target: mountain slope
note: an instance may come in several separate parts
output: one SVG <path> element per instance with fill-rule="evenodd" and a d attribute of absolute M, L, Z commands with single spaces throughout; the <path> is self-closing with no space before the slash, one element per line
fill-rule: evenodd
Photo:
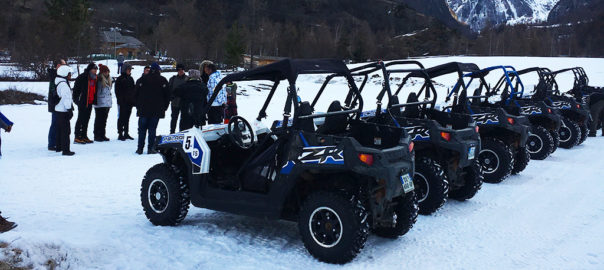
<path fill-rule="evenodd" d="M 545 21 L 550 11 L 554 6 L 558 0 L 463 0 L 445 0 L 451 9 L 457 16 L 458 20 L 469 25 L 473 31 L 479 31 L 488 24 L 496 25 L 504 23 L 514 24 L 519 23 L 529 23 Z"/>
<path fill-rule="evenodd" d="M 595 17 L 604 13 L 604 0 L 560 0 L 553 8 L 549 14 L 547 19 L 549 23 L 571 23 L 588 20 L 595 18 Z"/>

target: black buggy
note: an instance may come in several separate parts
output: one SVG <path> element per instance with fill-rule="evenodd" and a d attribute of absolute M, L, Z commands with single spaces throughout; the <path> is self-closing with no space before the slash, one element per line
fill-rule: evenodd
<path fill-rule="evenodd" d="M 313 115 L 309 103 L 298 101 L 296 81 L 300 74 L 337 74 L 346 78 L 352 90 L 358 92 L 348 69 L 340 60 L 292 60 L 288 59 L 251 70 L 228 75 L 217 85 L 218 90 L 227 82 L 254 81 L 271 81 L 273 85 L 253 124 L 240 116 L 231 117 L 228 125 L 208 125 L 201 129 L 197 127 L 175 134 L 158 137 L 156 148 L 165 161 L 148 170 L 142 182 L 141 197 L 144 212 L 153 225 L 178 225 L 186 216 L 189 205 L 237 214 L 270 219 L 297 221 L 301 237 L 307 250 L 319 260 L 332 263 L 345 263 L 351 261 L 363 247 L 370 231 L 381 237 L 395 238 L 406 233 L 416 221 L 418 211 L 412 179 L 414 164 L 409 138 L 403 129 L 360 121 L 363 102 L 359 95 L 356 102 L 357 107 Z M 282 121 L 275 121 L 270 129 L 263 126 L 260 120 L 267 117 L 267 108 L 274 103 L 284 104 Z M 344 131 L 325 130 L 333 119 L 344 120 L 337 123 Z M 326 121 L 323 129 L 315 130 L 313 119 L 325 117 Z M 279 91 L 287 91 L 285 100 L 275 101 L 272 96 Z M 282 81 L 288 81 L 289 87 L 278 87 Z M 216 91 L 207 104 L 211 104 L 219 91 Z M 375 138 L 382 138 L 380 143 L 376 143 Z"/>
<path fill-rule="evenodd" d="M 444 112 L 433 109 L 438 95 L 430 79 L 424 71 L 422 64 L 416 61 L 395 61 L 384 63 L 380 61 L 367 64 L 351 69 L 352 76 L 360 80 L 359 92 L 367 96 L 369 90 L 365 90 L 371 75 L 371 84 L 377 84 L 382 85 L 370 97 L 376 97 L 377 109 L 370 111 L 364 111 L 362 118 L 369 122 L 404 128 L 410 135 L 415 145 L 415 152 L 417 160 L 415 167 L 414 184 L 419 205 L 419 212 L 423 214 L 433 213 L 443 205 L 447 197 L 462 201 L 472 198 L 482 186 L 482 177 L 481 166 L 475 158 L 475 154 L 480 152 L 480 139 L 477 126 L 469 115 Z M 391 89 L 392 74 L 406 75 L 412 72 L 420 72 L 426 76 L 422 78 L 423 83 L 418 91 L 410 91 L 409 77 L 404 78 L 394 93 Z M 355 91 L 350 91 L 345 102 L 348 107 L 354 103 Z M 403 86 L 407 86 L 404 90 L 409 91 L 406 103 L 399 103 L 399 95 L 403 94 Z M 330 76 L 325 81 L 321 89 L 325 88 L 335 76 Z M 320 91 L 311 105 L 314 106 L 322 91 Z M 382 108 L 384 97 L 388 97 L 386 102 Z M 423 101 L 419 101 L 418 97 L 424 96 Z M 407 66 L 413 69 L 400 69 Z"/>
<path fill-rule="evenodd" d="M 559 144 L 559 138 L 558 134 L 561 123 L 561 117 L 559 111 L 543 102 L 534 100 L 529 97 L 524 96 L 524 85 L 519 76 L 533 71 L 528 69 L 517 72 L 512 66 L 494 66 L 483 69 L 479 72 L 481 85 L 475 91 L 472 96 L 481 96 L 472 100 L 472 104 L 482 104 L 482 106 L 487 106 L 502 107 L 509 113 L 513 115 L 524 116 L 528 118 L 530 125 L 530 132 L 527 141 L 526 147 L 530 155 L 531 159 L 542 160 L 546 158 L 555 151 Z M 485 79 L 486 75 L 494 71 L 501 71 L 503 74 L 493 88 Z M 490 100 L 493 96 L 497 100 Z"/>
<path fill-rule="evenodd" d="M 559 109 L 562 116 L 562 121 L 559 133 L 560 137 L 560 147 L 568 149 L 583 143 L 586 139 L 588 134 L 588 123 L 590 116 L 587 106 L 584 106 L 581 101 L 578 102 L 572 94 L 572 89 L 565 92 L 560 91 L 556 77 L 560 74 L 568 72 L 573 72 L 573 68 L 562 69 L 554 72 L 544 67 L 543 71 L 539 73 L 540 77 L 533 99 L 538 100 L 542 100 L 550 106 Z"/>
<path fill-rule="evenodd" d="M 468 96 L 468 89 L 475 78 L 484 81 L 477 64 L 452 62 L 426 69 L 425 71 L 432 79 L 449 74 L 455 74 L 458 78 L 456 83 L 444 101 L 449 102 L 453 99 L 451 105 L 443 108 L 443 110 L 464 114 L 470 114 L 479 127 L 481 142 L 481 150 L 478 157 L 483 169 L 484 182 L 499 183 L 512 174 L 516 174 L 524 170 L 530 160 L 530 155 L 525 145 L 528 137 L 529 123 L 526 117 L 509 114 L 503 108 L 483 105 L 479 103 L 475 104 L 470 101 L 484 96 Z M 410 75 L 416 77 L 422 77 L 421 73 L 411 73 Z M 466 84 L 465 78 L 470 78 Z"/>

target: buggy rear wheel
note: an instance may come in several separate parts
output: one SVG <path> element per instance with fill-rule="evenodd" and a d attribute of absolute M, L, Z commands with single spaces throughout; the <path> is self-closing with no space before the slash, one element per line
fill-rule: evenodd
<path fill-rule="evenodd" d="M 526 143 L 526 148 L 530 154 L 530 158 L 537 160 L 542 160 L 548 157 L 552 151 L 554 147 L 554 140 L 551 136 L 548 130 L 541 126 L 533 126 L 530 133 Z"/>
<path fill-rule="evenodd" d="M 419 209 L 413 192 L 401 196 L 393 200 L 393 206 L 391 206 L 393 211 L 392 215 L 393 221 L 393 226 L 377 226 L 373 228 L 374 234 L 381 237 L 394 239 L 407 233 L 413 226 L 417 219 Z"/>
<path fill-rule="evenodd" d="M 416 196 L 419 206 L 419 213 L 425 215 L 431 214 L 439 209 L 446 201 L 448 195 L 449 185 L 447 177 L 440 165 L 432 159 L 428 157 L 422 157 L 415 163 L 415 171 L 413 183 L 414 183 Z"/>
<path fill-rule="evenodd" d="M 487 137 L 482 140 L 482 147 L 479 158 L 483 171 L 484 182 L 493 183 L 500 183 L 511 174 L 514 163 L 514 156 L 510 147 L 500 140 L 496 138 Z"/>
<path fill-rule="evenodd" d="M 581 133 L 580 139 L 578 143 L 578 145 L 581 145 L 587 139 L 589 131 L 587 124 L 583 123 L 579 124 L 579 125 Z"/>
<path fill-rule="evenodd" d="M 160 163 L 148 170 L 142 182 L 141 191 L 141 202 L 146 216 L 152 224 L 160 226 L 173 226 L 178 224 L 187 216 L 190 200 L 188 186 L 184 181 L 183 177 L 179 176 L 177 167 L 164 163 Z"/>
<path fill-rule="evenodd" d="M 579 125 L 573 121 L 566 117 L 562 117 L 562 124 L 559 131 L 560 139 L 560 147 L 567 149 L 571 148 L 578 144 L 581 136 L 581 131 Z"/>
<path fill-rule="evenodd" d="M 554 143 L 552 150 L 550 154 L 554 153 L 556 151 L 560 144 L 560 136 L 558 130 L 550 130 L 549 132 L 553 139 Z"/>
<path fill-rule="evenodd" d="M 309 195 L 305 200 L 302 205 L 299 215 L 298 225 L 302 240 L 306 248 L 312 256 L 323 262 L 341 264 L 347 263 L 356 257 L 356 256 L 364 246 L 369 232 L 368 215 L 361 201 L 355 197 L 335 192 L 319 191 Z"/>
<path fill-rule="evenodd" d="M 516 154 L 515 160 L 514 162 L 514 166 L 512 170 L 512 175 L 515 175 L 523 171 L 527 167 L 529 162 L 530 162 L 531 157 L 527 147 L 521 147 L 523 148 L 519 148 Z"/>
<path fill-rule="evenodd" d="M 449 190 L 449 198 L 456 199 L 454 200 L 462 201 L 470 199 L 479 191 L 482 185 L 483 181 L 483 175 L 482 168 L 478 160 L 474 160 L 471 165 L 463 169 L 464 173 L 464 186 L 457 188 Z"/>

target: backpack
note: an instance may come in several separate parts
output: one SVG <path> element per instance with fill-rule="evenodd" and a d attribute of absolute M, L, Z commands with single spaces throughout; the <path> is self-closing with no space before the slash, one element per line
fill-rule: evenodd
<path fill-rule="evenodd" d="M 49 82 L 49 87 L 48 100 L 49 108 L 53 111 L 54 111 L 54 107 L 59 103 L 60 99 L 57 92 L 57 87 L 58 86 L 56 85 L 54 79 Z"/>

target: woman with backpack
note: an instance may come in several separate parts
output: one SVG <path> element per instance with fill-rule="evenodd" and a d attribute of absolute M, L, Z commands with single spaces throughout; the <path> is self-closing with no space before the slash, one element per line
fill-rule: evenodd
<path fill-rule="evenodd" d="M 56 137 L 57 141 L 56 152 L 62 152 L 62 155 L 67 156 L 72 156 L 76 153 L 70 151 L 70 134 L 71 130 L 70 121 L 73 116 L 73 107 L 72 90 L 69 84 L 69 81 L 71 77 L 71 69 L 67 66 L 62 66 L 57 69 L 57 75 L 55 81 L 56 88 L 59 99 L 58 103 L 54 108 L 57 119 L 57 133 Z"/>
<path fill-rule="evenodd" d="M 108 67 L 100 64 L 99 69 L 100 73 L 98 77 L 96 91 L 95 99 L 93 103 L 95 110 L 94 135 L 94 141 L 100 142 L 109 141 L 110 139 L 106 137 L 106 125 L 109 111 L 112 106 L 112 96 L 111 92 L 112 86 L 112 79 L 110 75 L 110 71 Z"/>

